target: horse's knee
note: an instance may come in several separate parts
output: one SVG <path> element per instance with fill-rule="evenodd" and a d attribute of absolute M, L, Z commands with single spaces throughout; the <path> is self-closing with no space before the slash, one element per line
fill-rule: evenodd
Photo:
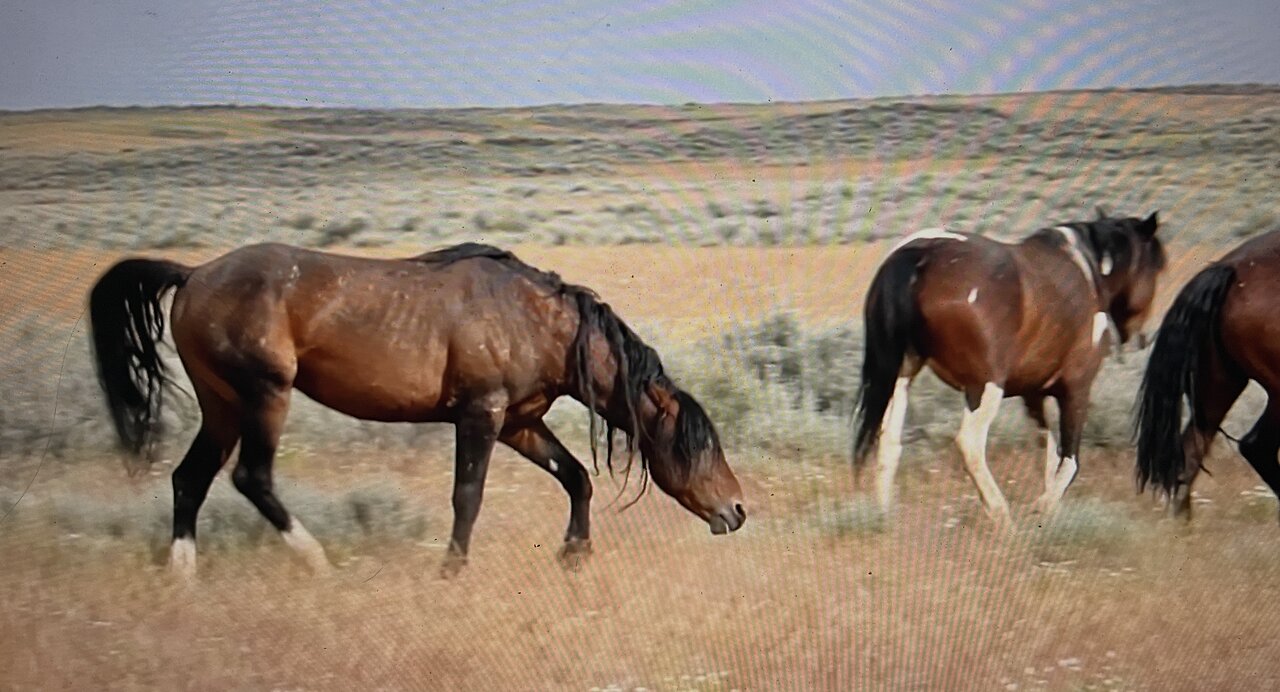
<path fill-rule="evenodd" d="M 260 494 L 270 488 L 269 472 L 264 469 L 251 468 L 243 464 L 238 464 L 233 471 L 232 476 L 233 485 L 245 496 L 250 497 Z"/>

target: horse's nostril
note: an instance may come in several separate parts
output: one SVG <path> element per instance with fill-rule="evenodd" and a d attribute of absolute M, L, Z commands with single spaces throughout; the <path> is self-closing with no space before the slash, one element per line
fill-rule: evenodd
<path fill-rule="evenodd" d="M 746 516 L 746 511 L 742 503 L 734 503 L 734 510 L 736 515 L 739 520 L 745 520 Z"/>

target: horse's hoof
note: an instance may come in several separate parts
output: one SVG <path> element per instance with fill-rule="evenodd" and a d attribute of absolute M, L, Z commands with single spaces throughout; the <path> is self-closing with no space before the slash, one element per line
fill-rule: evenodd
<path fill-rule="evenodd" d="M 566 542 L 558 552 L 557 556 L 561 564 L 567 571 L 576 572 L 585 564 L 592 552 L 590 539 L 573 539 Z"/>
<path fill-rule="evenodd" d="M 447 580 L 457 577 L 466 566 L 468 561 L 467 556 L 449 555 L 443 562 L 440 569 L 440 578 Z"/>

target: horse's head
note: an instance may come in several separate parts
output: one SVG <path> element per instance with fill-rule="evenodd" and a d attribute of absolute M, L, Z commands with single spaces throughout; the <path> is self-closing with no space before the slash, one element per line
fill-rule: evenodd
<path fill-rule="evenodd" d="M 1146 218 L 1108 218 L 1099 209 L 1099 219 L 1091 223 L 1089 236 L 1097 262 L 1102 285 L 1109 300 L 1108 311 L 1118 331 L 1122 344 L 1127 343 L 1133 335 L 1139 334 L 1139 347 L 1145 345 L 1146 338 L 1142 331 L 1153 306 L 1158 279 L 1166 264 L 1166 255 L 1161 242 L 1156 236 L 1158 228 L 1157 212 L 1153 212 Z"/>
<path fill-rule="evenodd" d="M 650 473 L 657 486 L 678 501 L 682 506 L 708 523 L 713 534 L 725 534 L 736 530 L 742 526 L 746 518 L 741 487 L 726 460 L 713 424 L 705 412 L 692 396 L 667 381 L 649 383 L 641 400 L 640 419 L 647 433 L 639 436 L 641 453 L 647 458 Z"/>

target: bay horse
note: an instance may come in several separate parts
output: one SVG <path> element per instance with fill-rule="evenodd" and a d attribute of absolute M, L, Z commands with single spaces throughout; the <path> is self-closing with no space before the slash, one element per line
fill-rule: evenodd
<path fill-rule="evenodd" d="M 1080 437 L 1085 422 L 1091 386 L 1106 353 L 1108 333 L 1122 346 L 1143 327 L 1166 261 L 1155 212 L 1146 218 L 1109 218 L 1099 208 L 1097 220 L 1043 228 L 1016 242 L 1004 242 L 980 236 L 940 230 L 921 231 L 900 241 L 877 270 L 864 303 L 865 346 L 855 414 L 854 463 L 859 471 L 877 443 L 879 505 L 887 514 L 892 508 L 910 385 L 926 365 L 947 385 L 964 393 L 966 406 L 956 441 L 986 511 L 1000 529 L 1012 528 L 1008 505 L 986 463 L 986 436 L 1004 398 L 1021 397 L 1043 440 L 1045 492 L 1034 502 L 1033 511 L 1053 513 L 1077 471 Z M 1044 401 L 1051 396 L 1058 403 L 1060 441 L 1056 447 L 1045 417 Z"/>
<path fill-rule="evenodd" d="M 1250 431 L 1237 444 L 1241 454 L 1273 492 L 1280 497 L 1280 464 L 1276 463 L 1280 442 L 1280 326 L 1276 321 L 1280 287 L 1280 228 L 1250 239 L 1198 273 L 1184 285 L 1162 320 L 1139 391 L 1135 429 L 1137 446 L 1136 471 L 1139 493 L 1149 484 L 1168 496 L 1171 516 L 1191 520 L 1191 489 L 1221 424 L 1250 379 L 1258 383 L 1268 394 L 1268 403 Z M 1190 403 L 1188 421 L 1183 428 L 1184 398 Z"/>
<path fill-rule="evenodd" d="M 635 450 L 641 455 L 641 496 L 651 475 L 655 484 L 720 535 L 737 530 L 746 521 L 740 485 L 726 461 L 715 426 L 699 403 L 668 376 L 658 355 L 592 291 L 525 264 L 511 253 L 488 245 L 466 243 L 405 259 L 358 258 L 278 244 L 248 245 L 194 268 L 158 259 L 126 258 L 107 270 L 92 288 L 89 309 L 97 372 L 121 445 L 136 456 L 153 442 L 165 389 L 174 384 L 157 349 L 165 334 L 164 296 L 173 290 L 170 320 L 173 341 L 202 413 L 201 427 L 172 477 L 174 508 L 170 567 L 183 576 L 195 576 L 196 517 L 216 474 L 240 444 L 232 482 L 312 568 L 323 573 L 330 566 L 322 548 L 273 493 L 272 466 L 293 389 L 338 412 L 373 422 L 452 422 L 456 431 L 453 528 L 441 575 L 451 578 L 465 565 L 492 449 L 500 441 L 554 476 L 569 496 L 569 523 L 559 557 L 572 568 L 590 553 L 589 506 L 593 488 L 586 470 L 542 421 L 555 399 L 568 394 L 585 405 L 591 418 L 593 459 L 596 454 L 596 414 L 605 420 L 609 470 L 613 470 L 613 431 L 625 433 L 629 473 Z"/>

